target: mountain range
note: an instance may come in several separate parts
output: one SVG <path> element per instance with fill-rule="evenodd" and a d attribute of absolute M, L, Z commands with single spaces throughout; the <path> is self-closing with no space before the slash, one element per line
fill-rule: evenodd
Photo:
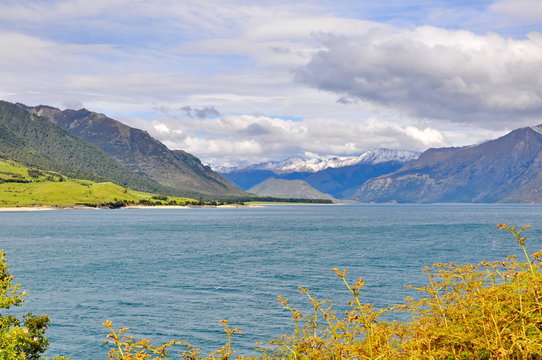
<path fill-rule="evenodd" d="M 368 151 L 358 156 L 346 157 L 336 157 L 312 158 L 306 159 L 302 157 L 293 157 L 281 162 L 268 162 L 242 167 L 218 168 L 222 176 L 242 189 L 247 190 L 270 178 L 275 178 L 285 180 L 303 180 L 319 191 L 341 199 L 349 199 L 365 181 L 371 178 L 390 173 L 400 168 L 407 162 L 418 157 L 419 153 L 411 151 L 403 151 L 384 149 Z"/>
<path fill-rule="evenodd" d="M 63 110 L 43 105 L 33 107 L 0 101 L 0 157 L 18 162 L 28 167 L 56 172 L 68 177 L 103 182 L 109 181 L 124 187 L 151 193 L 200 199 L 256 199 L 247 190 L 261 194 L 293 198 L 304 197 L 313 199 L 317 197 L 351 199 L 363 202 L 408 202 L 421 203 L 444 202 L 473 202 L 542 203 L 542 125 L 517 129 L 499 138 L 476 145 L 450 148 L 433 148 L 421 153 L 383 149 L 366 152 L 357 156 L 293 157 L 281 162 L 269 162 L 240 167 L 218 168 L 220 175 L 193 155 L 181 150 L 171 150 L 142 130 L 130 127 L 104 115 L 86 110 Z"/>
<path fill-rule="evenodd" d="M 512 203 L 542 203 L 542 125 L 515 130 L 499 138 L 476 145 L 460 147 L 428 149 L 420 155 L 415 153 L 378 150 L 352 158 L 316 159 L 291 158 L 283 162 L 272 162 L 257 164 L 241 168 L 229 169 L 223 176 L 241 188 L 248 189 L 260 182 L 273 177 L 285 180 L 303 180 L 319 191 L 343 199 L 352 199 L 363 202 L 436 203 L 434 202 L 493 203 L 497 202 Z"/>
<path fill-rule="evenodd" d="M 271 161 L 245 166 L 223 166 L 213 167 L 214 170 L 220 173 L 226 173 L 246 171 L 271 171 L 276 174 L 288 174 L 298 172 L 304 172 L 315 173 L 330 168 L 337 168 L 357 165 L 358 164 L 375 164 L 393 161 L 404 162 L 418 158 L 420 154 L 419 152 L 404 150 L 377 149 L 379 150 L 369 150 L 357 156 L 328 156 L 320 157 L 314 155 L 308 158 L 301 156 L 294 156 L 282 161 Z"/>
<path fill-rule="evenodd" d="M 354 195 L 354 199 L 365 202 L 413 202 L 422 203 L 445 202 L 465 202 L 488 203 L 500 202 L 511 203 L 542 203 L 542 125 L 517 129 L 499 138 L 478 145 L 453 148 L 430 149 L 421 154 L 419 158 L 406 164 L 395 172 L 367 180 Z"/>

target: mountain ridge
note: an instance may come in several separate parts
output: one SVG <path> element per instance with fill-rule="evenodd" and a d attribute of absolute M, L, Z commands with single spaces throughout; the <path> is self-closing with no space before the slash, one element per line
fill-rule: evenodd
<path fill-rule="evenodd" d="M 164 193 L 172 190 L 150 179 L 135 174 L 124 167 L 99 148 L 60 128 L 53 124 L 47 119 L 31 112 L 25 107 L 4 101 L 0 101 L 0 154 L 14 160 L 30 166 L 59 172 L 71 177 L 99 181 L 111 181 L 123 186 L 143 191 L 158 193 Z"/>
<path fill-rule="evenodd" d="M 542 202 L 542 158 L 542 125 L 531 127 L 519 128 L 499 138 L 476 145 L 452 148 L 430 149 L 422 153 L 418 159 L 408 163 L 393 173 L 371 179 L 364 183 L 354 195 L 354 199 L 361 201 L 390 202 L 476 202 L 480 203 L 507 202 L 515 203 Z"/>
<path fill-rule="evenodd" d="M 328 194 L 338 199 L 349 199 L 364 182 L 368 179 L 393 172 L 403 166 L 404 162 L 397 159 L 409 159 L 419 156 L 417 152 L 381 149 L 366 152 L 358 156 L 339 159 L 332 165 L 348 164 L 352 165 L 337 167 L 327 167 L 322 170 L 311 172 L 304 171 L 295 172 L 273 171 L 271 165 L 277 168 L 284 169 L 284 164 L 291 167 L 292 161 L 262 163 L 221 174 L 225 178 L 241 188 L 246 190 L 267 179 L 273 177 L 285 180 L 303 180 L 322 193 Z M 316 164 L 330 165 L 329 162 L 320 161 Z"/>
<path fill-rule="evenodd" d="M 416 159 L 421 153 L 408 150 L 395 150 L 382 148 L 375 150 L 368 150 L 357 156 L 313 156 L 309 157 L 297 156 L 293 156 L 281 161 L 271 161 L 244 166 L 217 166 L 212 168 L 221 173 L 226 173 L 244 171 L 253 171 L 257 170 L 270 171 L 280 175 L 284 175 L 296 172 L 316 172 L 331 168 L 337 168 L 351 166 L 359 164 L 376 164 L 384 162 L 395 161 L 404 162 Z"/>
<path fill-rule="evenodd" d="M 184 192 L 188 195 L 195 193 L 206 195 L 232 197 L 239 196 L 246 197 L 248 194 L 230 183 L 208 167 L 203 165 L 199 159 L 181 150 L 174 151 L 169 149 L 163 144 L 149 135 L 146 131 L 128 126 L 103 114 L 92 112 L 86 109 L 74 110 L 69 109 L 64 111 L 50 106 L 40 105 L 32 107 L 26 106 L 28 110 L 38 115 L 43 116 L 59 127 L 85 140 L 103 150 L 121 164 L 137 174 L 149 178 L 163 186 Z"/>

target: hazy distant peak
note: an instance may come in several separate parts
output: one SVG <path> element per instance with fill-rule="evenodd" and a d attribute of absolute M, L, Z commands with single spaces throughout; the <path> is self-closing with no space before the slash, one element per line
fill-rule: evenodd
<path fill-rule="evenodd" d="M 289 180 L 273 178 L 268 178 L 268 179 L 256 185 L 247 191 L 262 196 L 269 196 L 283 198 L 312 199 L 326 199 L 334 201 L 335 199 L 331 195 L 321 192 L 314 188 L 305 181 L 303 180 Z"/>

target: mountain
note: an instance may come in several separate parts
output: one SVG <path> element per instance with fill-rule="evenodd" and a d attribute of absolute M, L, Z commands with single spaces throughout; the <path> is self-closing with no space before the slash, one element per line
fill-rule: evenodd
<path fill-rule="evenodd" d="M 286 180 L 274 178 L 268 178 L 268 179 L 253 187 L 248 192 L 262 196 L 268 196 L 280 198 L 303 199 L 320 199 L 335 200 L 332 196 L 320 192 L 312 187 L 306 182 L 302 180 Z"/>
<path fill-rule="evenodd" d="M 0 155 L 32 167 L 59 172 L 69 177 L 92 180 L 100 182 L 111 181 L 119 185 L 143 191 L 157 193 L 167 193 L 173 191 L 149 178 L 138 175 L 123 166 L 99 148 L 66 131 L 61 129 L 45 118 L 36 114 L 25 107 L 0 100 Z"/>
<path fill-rule="evenodd" d="M 221 175 L 239 187 L 246 190 L 271 177 L 287 180 L 303 180 L 319 191 L 329 194 L 336 198 L 350 198 L 361 185 L 368 179 L 393 172 L 402 167 L 406 161 L 417 158 L 419 153 L 408 151 L 401 151 L 381 149 L 382 150 L 369 151 L 355 157 L 331 157 L 306 159 L 299 157 L 290 158 L 282 162 L 270 162 L 248 166 L 224 169 Z M 312 171 L 302 171 L 308 169 Z"/>
<path fill-rule="evenodd" d="M 98 147 L 131 171 L 137 174 L 148 178 L 166 187 L 174 189 L 188 195 L 200 194 L 223 197 L 247 196 L 247 193 L 233 185 L 203 164 L 196 157 L 183 151 L 172 151 L 159 141 L 150 136 L 146 131 L 130 127 L 104 115 L 83 109 L 79 110 L 60 110 L 52 107 L 39 105 L 35 107 L 26 107 L 31 113 L 46 117 L 54 124 Z"/>
<path fill-rule="evenodd" d="M 362 163 L 354 165 L 337 168 L 328 168 L 324 170 L 313 173 L 291 173 L 283 177 L 286 179 L 303 179 L 312 186 L 320 191 L 341 199 L 350 199 L 364 182 L 372 178 L 393 172 L 402 167 L 405 163 L 398 161 L 388 161 L 374 164 L 368 164 Z"/>
<path fill-rule="evenodd" d="M 245 166 L 225 167 L 217 167 L 214 169 L 220 173 L 225 173 L 245 171 L 270 171 L 276 174 L 282 175 L 297 172 L 306 172 L 315 173 L 330 168 L 338 168 L 362 164 L 376 164 L 386 162 L 395 161 L 403 163 L 415 159 L 419 157 L 420 153 L 411 151 L 403 150 L 380 149 L 367 151 L 358 156 L 337 156 L 315 157 L 306 158 L 301 156 L 295 156 L 279 162 L 272 161 Z"/>
<path fill-rule="evenodd" d="M 361 186 L 354 196 L 355 200 L 364 201 L 387 202 L 391 201 L 404 202 L 467 202 L 490 203 L 496 202 L 519 203 L 542 202 L 542 125 L 514 130 L 505 136 L 478 145 L 454 148 L 429 149 L 416 160 L 408 163 L 396 172 L 369 180 Z"/>

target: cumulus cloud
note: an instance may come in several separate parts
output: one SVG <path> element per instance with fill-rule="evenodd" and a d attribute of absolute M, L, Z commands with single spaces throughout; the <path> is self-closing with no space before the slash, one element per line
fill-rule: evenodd
<path fill-rule="evenodd" d="M 428 147 L 442 145 L 444 142 L 443 134 L 439 131 L 431 128 L 419 129 L 415 127 L 411 126 L 407 126 L 404 130 L 405 134 L 416 140 L 420 141 L 424 145 Z"/>
<path fill-rule="evenodd" d="M 167 125 L 166 125 L 162 123 L 157 123 L 159 124 L 155 124 L 153 127 L 154 130 L 159 133 L 169 133 L 170 131 L 170 130 Z"/>
<path fill-rule="evenodd" d="M 371 102 L 409 116 L 424 118 L 449 120 L 455 122 L 478 122 L 490 126 L 507 124 L 511 121 L 539 119 L 542 112 L 542 33 L 531 33 L 523 40 L 516 40 L 495 34 L 479 35 L 463 30 L 456 31 L 426 26 L 411 30 L 375 31 L 356 38 L 329 36 L 324 42 L 326 49 L 317 53 L 307 65 L 297 70 L 296 79 L 305 84 L 321 89 Z"/>

